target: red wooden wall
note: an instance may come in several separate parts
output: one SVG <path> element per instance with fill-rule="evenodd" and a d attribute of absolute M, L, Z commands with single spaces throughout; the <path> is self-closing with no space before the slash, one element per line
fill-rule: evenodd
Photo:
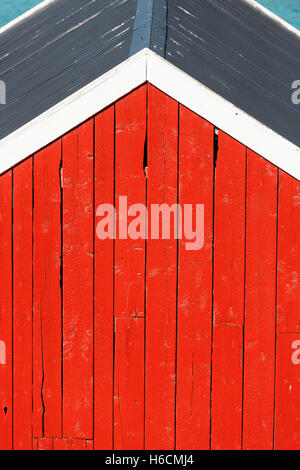
<path fill-rule="evenodd" d="M 0 340 L 6 344 L 6 364 L 0 364 L 0 449 L 300 449 L 300 365 L 291 361 L 296 341 L 300 341 L 300 183 L 240 144 L 150 85 L 144 85 L 0 177 Z M 205 204 L 205 243 L 201 251 L 186 251 L 183 240 L 99 240 L 95 234 L 97 206 L 102 203 L 118 204 L 118 195 L 128 195 L 128 203 Z"/>

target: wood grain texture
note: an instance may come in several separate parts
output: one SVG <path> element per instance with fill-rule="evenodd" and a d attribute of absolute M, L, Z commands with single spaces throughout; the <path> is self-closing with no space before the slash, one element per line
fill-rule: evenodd
<path fill-rule="evenodd" d="M 94 440 L 87 440 L 86 443 L 86 450 L 93 451 L 91 450 L 96 450 L 94 446 Z"/>
<path fill-rule="evenodd" d="M 0 339 L 5 350 L 1 362 L 6 362 L 0 365 L 0 434 L 0 450 L 8 450 L 12 449 L 12 418 L 13 414 L 12 391 L 12 330 L 13 326 L 12 315 L 12 171 L 10 171 L 0 177 L 0 261 L 0 297 L 1 301 L 0 308 Z"/>
<path fill-rule="evenodd" d="M 68 439 L 64 438 L 54 438 L 53 441 L 53 450 L 68 450 Z"/>
<path fill-rule="evenodd" d="M 33 232 L 33 274 L 34 278 L 33 287 L 33 437 L 57 437 L 61 436 L 62 419 L 61 414 L 61 402 L 62 398 L 61 385 L 61 295 L 60 278 L 61 272 L 61 195 L 60 182 L 61 142 L 57 141 L 34 156 L 34 199 Z"/>
<path fill-rule="evenodd" d="M 279 333 L 277 339 L 277 353 L 276 376 L 275 418 L 275 440 L 274 442 L 275 450 L 300 450 L 300 354 L 300 333 Z M 296 357 L 292 357 L 296 351 L 297 353 Z M 297 343 L 297 349 L 294 348 Z"/>
<path fill-rule="evenodd" d="M 115 245 L 115 317 L 121 317 L 125 316 L 136 317 L 144 316 L 144 279 L 145 241 L 141 238 L 135 240 L 126 237 L 128 224 L 125 219 L 120 217 L 119 196 L 127 197 L 127 206 L 140 203 L 145 204 L 146 194 L 145 178 L 143 168 L 146 131 L 146 87 L 145 85 L 116 103 L 116 122 L 115 137 L 116 141 L 115 184 L 115 204 L 117 215 L 117 227 L 124 224 L 125 230 L 123 234 L 119 230 Z"/>
<path fill-rule="evenodd" d="M 72 450 L 207 449 L 300 449 L 300 312 L 300 238 L 300 183 L 219 130 L 217 140 L 213 125 L 146 83 L 99 114 L 0 177 L 0 449 Z M 120 212 L 119 196 L 128 196 L 127 204 L 182 204 L 204 204 L 204 246 L 198 250 L 187 251 L 186 239 L 176 240 L 172 215 L 170 239 L 164 238 L 161 226 L 158 239 L 122 238 L 118 230 L 116 239 L 98 239 L 96 231 L 100 217 L 96 210 L 101 203 L 115 204 Z M 147 231 L 150 235 L 155 222 L 150 217 Z M 125 233 L 133 216 L 128 216 Z"/>
<path fill-rule="evenodd" d="M 40 451 L 53 450 L 53 439 L 51 438 L 38 438 L 38 450 Z"/>
<path fill-rule="evenodd" d="M 214 253 L 214 324 L 223 324 L 242 325 L 244 314 L 244 273 L 245 251 L 245 206 L 246 148 L 229 136 L 219 130 L 217 162 L 215 172 L 215 230 Z"/>
<path fill-rule="evenodd" d="M 196 204 L 204 204 L 204 245 L 202 249 L 193 251 L 186 249 L 186 239 L 180 240 L 179 245 L 178 276 L 178 317 L 177 372 L 176 449 L 208 449 L 210 436 L 210 389 L 211 367 L 211 336 L 212 314 L 212 242 L 213 220 L 213 154 L 214 132 L 213 126 L 184 107 L 180 107 L 179 177 L 179 202 L 183 208 L 184 204 L 193 204 L 193 211 L 196 211 Z"/>
<path fill-rule="evenodd" d="M 214 317 L 212 363 L 211 422 L 211 449 L 240 449 L 242 444 L 242 401 L 243 367 L 243 332 L 242 327 L 244 319 L 245 245 L 246 148 L 219 130 L 218 137 L 218 148 L 215 174 L 214 252 L 214 287 L 213 310 Z"/>
<path fill-rule="evenodd" d="M 243 448 L 253 450 L 272 450 L 273 444 L 275 353 L 276 281 L 277 219 L 277 189 L 278 169 L 251 151 L 248 151 L 247 162 L 247 197 L 246 220 L 246 275 L 245 308 L 244 357 L 244 392 L 243 415 Z"/>
<path fill-rule="evenodd" d="M 242 350 L 243 338 L 242 327 L 229 325 L 214 325 L 213 340 L 212 384 L 211 421 L 212 425 L 211 430 L 211 446 L 212 450 L 237 450 L 241 449 L 242 430 L 242 373 L 243 359 Z"/>
<path fill-rule="evenodd" d="M 95 449 L 113 449 L 113 348 L 114 334 L 113 330 L 114 288 L 114 241 L 110 239 L 100 240 L 96 235 L 95 240 L 95 312 L 94 335 L 95 339 L 94 354 L 95 359 L 94 378 L 94 405 Z M 95 117 L 95 204 L 96 224 L 98 223 L 97 210 L 100 204 L 114 204 L 114 106 Z"/>
<path fill-rule="evenodd" d="M 171 239 L 161 239 L 162 229 L 160 225 L 160 238 L 156 240 L 152 238 L 147 240 L 146 305 L 146 392 L 145 415 L 145 443 L 146 449 L 173 449 L 175 444 L 175 400 L 176 348 L 176 305 L 177 283 L 177 241 L 172 234 Z M 177 204 L 178 164 L 177 146 L 178 142 L 178 104 L 149 84 L 148 97 L 148 190 L 147 205 L 166 203 L 170 206 Z M 149 223 L 149 233 L 151 233 L 153 226 L 152 219 Z M 175 232 L 171 223 L 171 234 Z"/>
<path fill-rule="evenodd" d="M 300 182 L 280 170 L 279 171 L 278 232 L 278 285 L 277 298 L 278 330 L 281 332 L 300 332 L 300 230 Z"/>
<path fill-rule="evenodd" d="M 93 438 L 93 254 L 93 151 L 93 120 L 89 120 L 63 138 L 63 264 L 63 419 L 63 437 L 86 438 Z"/>
<path fill-rule="evenodd" d="M 32 157 L 14 169 L 14 192 L 13 257 L 14 261 L 13 280 L 13 349 L 14 353 L 13 372 L 13 387 L 14 391 L 13 400 L 14 412 L 13 435 L 14 450 L 28 450 L 32 448 L 32 328 L 32 303 L 33 299 L 32 288 L 32 239 L 33 209 L 32 205 L 33 195 L 33 176 Z"/>
<path fill-rule="evenodd" d="M 143 448 L 144 440 L 144 318 L 115 318 L 115 356 L 114 379 L 114 449 L 119 450 L 139 450 Z"/>
<path fill-rule="evenodd" d="M 87 446 L 87 441 L 84 439 L 74 439 L 70 438 L 69 440 L 68 438 L 68 450 L 86 450 Z"/>

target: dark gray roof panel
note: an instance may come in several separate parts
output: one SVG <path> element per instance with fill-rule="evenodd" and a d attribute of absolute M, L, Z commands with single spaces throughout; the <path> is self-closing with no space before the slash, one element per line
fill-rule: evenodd
<path fill-rule="evenodd" d="M 300 38 L 260 11 L 242 0 L 55 0 L 46 7 L 16 25 L 0 35 L 0 79 L 7 83 L 7 105 L 0 107 L 0 139 L 6 136 L 103 74 L 143 48 L 148 47 L 203 84 L 300 147 L 300 107 L 291 103 L 292 82 L 300 78 Z"/>
<path fill-rule="evenodd" d="M 131 43 L 132 31 L 136 7 L 136 0 L 58 0 L 0 35 L 0 79 L 6 81 L 7 93 L 7 105 L 0 107 L 0 138 L 4 137 L 67 97 L 128 58 Z"/>
<path fill-rule="evenodd" d="M 170 62 L 190 75 L 243 110 L 300 147 L 300 107 L 291 103 L 292 90 L 291 86 L 293 81 L 300 77 L 300 38 L 242 0 L 168 0 L 167 35 L 165 57 Z"/>
<path fill-rule="evenodd" d="M 167 0 L 154 0 L 153 11 L 153 17 L 151 35 L 151 46 L 148 46 L 155 52 L 165 58 L 166 52 L 166 48 L 167 26 L 167 15 L 168 11 L 167 6 Z"/>

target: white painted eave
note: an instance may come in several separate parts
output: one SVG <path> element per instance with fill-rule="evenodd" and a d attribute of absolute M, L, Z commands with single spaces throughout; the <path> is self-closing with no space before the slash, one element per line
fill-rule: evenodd
<path fill-rule="evenodd" d="M 144 49 L 113 69 L 70 96 L 0 141 L 0 174 L 39 150 L 94 115 L 143 83 L 147 81 L 174 99 L 211 123 L 292 176 L 300 180 L 300 148 L 281 136 L 180 70 L 153 52 L 148 49 Z"/>
<path fill-rule="evenodd" d="M 52 142 L 117 100 L 146 81 L 147 61 L 147 53 L 143 50 L 114 68 L 78 91 L 73 94 L 9 135 L 0 141 L 0 174 Z"/>

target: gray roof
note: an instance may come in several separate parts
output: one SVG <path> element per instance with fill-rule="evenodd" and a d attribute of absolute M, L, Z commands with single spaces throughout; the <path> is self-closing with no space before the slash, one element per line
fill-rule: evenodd
<path fill-rule="evenodd" d="M 47 6 L 0 34 L 0 80 L 5 81 L 7 88 L 7 105 L 0 105 L 0 140 L 143 48 L 148 47 L 182 70 L 290 141 L 300 146 L 300 107 L 291 103 L 291 83 L 300 78 L 300 37 L 249 4 L 243 0 L 55 0 Z"/>

